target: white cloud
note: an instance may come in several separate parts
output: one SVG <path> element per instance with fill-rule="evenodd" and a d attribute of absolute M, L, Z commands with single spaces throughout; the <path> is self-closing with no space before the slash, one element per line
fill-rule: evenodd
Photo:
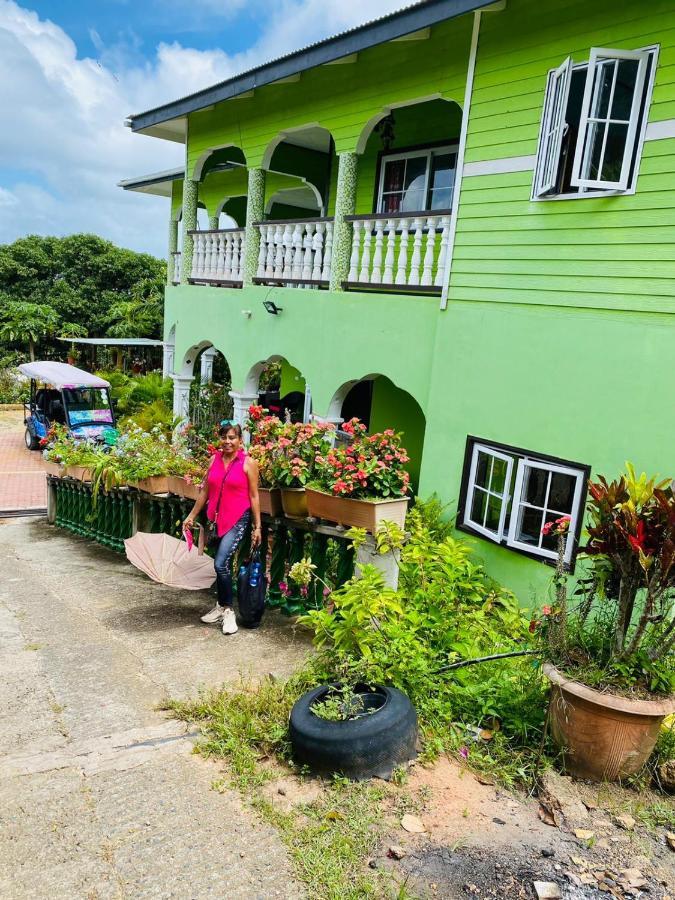
<path fill-rule="evenodd" d="M 123 246 L 165 255 L 168 216 L 167 199 L 123 191 L 115 186 L 119 179 L 182 165 L 185 154 L 182 145 L 131 134 L 123 125 L 125 116 L 190 93 L 253 66 L 400 6 L 402 0 L 344 0 L 339 4 L 316 0 L 282 0 L 261 19 L 263 29 L 254 45 L 246 51 L 230 55 L 223 50 L 199 51 L 172 41 L 158 45 L 154 59 L 141 65 L 131 62 L 138 57 L 118 46 L 105 48 L 96 34 L 100 59 L 78 58 L 76 45 L 61 28 L 11 0 L 0 0 L 0 121 L 4 122 L 0 148 L 0 217 L 0 244 L 29 233 L 66 234 L 81 231 L 93 231 Z M 203 12 L 216 4 L 231 17 L 244 5 L 244 0 L 198 0 Z M 136 37 L 129 35 L 130 47 Z"/>

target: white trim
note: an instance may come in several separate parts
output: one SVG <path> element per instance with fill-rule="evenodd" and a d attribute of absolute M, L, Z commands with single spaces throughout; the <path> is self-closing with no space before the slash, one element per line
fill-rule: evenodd
<path fill-rule="evenodd" d="M 475 11 L 474 18 L 467 74 L 458 153 L 453 196 L 451 217 L 440 309 L 445 310 L 448 304 L 449 283 L 451 275 L 462 181 L 471 103 L 481 20 L 481 11 Z"/>
<path fill-rule="evenodd" d="M 526 156 L 512 157 L 466 163 L 464 166 L 463 177 L 469 177 L 488 175 L 514 173 L 534 170 L 536 163 L 536 154 Z"/>
<path fill-rule="evenodd" d="M 675 138 L 675 119 L 664 120 L 648 123 L 645 132 L 644 141 L 651 141 L 671 138 Z"/>
<path fill-rule="evenodd" d="M 556 183 L 563 139 L 567 125 L 565 121 L 573 66 L 572 59 L 569 55 L 560 66 L 548 74 L 543 114 L 540 126 L 536 158 L 537 162 L 532 193 L 536 196 L 544 196 L 552 190 Z"/>
<path fill-rule="evenodd" d="M 542 523 L 546 512 L 570 516 L 570 523 L 566 543 L 564 560 L 567 564 L 571 561 L 578 518 L 581 512 L 579 508 L 585 472 L 581 470 L 527 457 L 519 460 L 518 464 L 506 546 L 518 549 L 553 560 L 557 559 L 557 552 L 548 550 L 541 546 L 542 534 L 539 535 L 539 545 L 534 545 L 518 540 L 517 536 L 521 517 L 521 511 L 529 506 L 542 511 Z M 576 479 L 572 507 L 570 514 L 552 510 L 549 506 L 550 476 L 556 472 Z M 543 507 L 533 506 L 524 501 L 522 496 L 525 472 L 527 468 L 545 471 L 549 473 L 546 496 Z"/>
<path fill-rule="evenodd" d="M 591 49 L 582 104 L 579 127 L 571 178 L 571 186 L 623 191 L 627 189 L 631 163 L 638 137 L 637 128 L 642 103 L 646 71 L 650 56 L 648 51 L 627 51 L 595 47 Z M 614 181 L 592 178 L 584 174 L 589 164 L 589 158 L 594 145 L 588 138 L 594 122 L 605 124 L 599 168 L 601 173 L 610 125 L 613 121 L 611 117 L 619 60 L 632 60 L 638 63 L 636 79 L 629 118 L 620 122 L 627 125 L 627 130 L 620 176 Z M 600 117 L 594 114 L 591 106 L 595 109 L 598 103 L 598 92 L 600 88 L 600 73 L 604 63 L 615 61 L 606 117 Z"/>
<path fill-rule="evenodd" d="M 467 493 L 463 519 L 464 524 L 489 539 L 501 542 L 504 532 L 504 527 L 507 511 L 511 498 L 509 494 L 513 467 L 513 458 L 485 444 L 475 443 L 473 447 L 471 466 L 467 488 Z M 500 519 L 497 533 L 484 525 L 471 520 L 471 512 L 476 488 L 490 496 L 501 497 Z M 506 470 L 503 495 L 491 489 L 492 477 L 492 468 L 491 466 L 487 487 L 476 485 L 475 480 L 478 463 L 478 457 L 480 453 L 490 457 L 502 460 L 506 463 Z"/>

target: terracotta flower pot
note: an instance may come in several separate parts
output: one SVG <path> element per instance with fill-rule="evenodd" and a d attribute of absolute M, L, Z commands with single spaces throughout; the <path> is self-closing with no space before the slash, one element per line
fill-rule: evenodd
<path fill-rule="evenodd" d="M 63 467 L 58 463 L 47 460 L 43 460 L 43 466 L 45 470 L 46 474 L 51 475 L 57 477 L 61 477 L 63 474 Z"/>
<path fill-rule="evenodd" d="M 162 475 L 158 476 L 153 476 L 139 480 L 135 485 L 140 490 L 152 494 L 164 494 L 169 492 L 169 481 L 168 476 Z"/>
<path fill-rule="evenodd" d="M 279 516 L 283 514 L 283 510 L 281 492 L 280 488 L 271 488 L 259 487 L 260 512 L 273 516 Z"/>
<path fill-rule="evenodd" d="M 562 751 L 565 768 L 575 776 L 596 781 L 615 781 L 635 773 L 643 766 L 655 746 L 661 723 L 666 715 L 675 710 L 675 696 L 661 700 L 634 700 L 598 691 L 567 678 L 551 664 L 547 663 L 542 668 L 552 685 L 549 713 L 550 729 L 554 741 Z"/>
<path fill-rule="evenodd" d="M 291 518 L 306 518 L 309 516 L 307 505 L 306 493 L 304 488 L 281 488 L 281 496 L 283 511 L 285 515 Z"/>
<path fill-rule="evenodd" d="M 199 496 L 201 484 L 189 482 L 180 476 L 168 476 L 167 481 L 169 492 L 187 499 L 191 499 L 196 500 Z"/>
<path fill-rule="evenodd" d="M 400 498 L 372 500 L 337 497 L 308 487 L 306 491 L 309 515 L 313 517 L 328 520 L 344 526 L 365 528 L 368 532 L 374 532 L 381 521 L 386 520 L 391 521 L 404 528 L 409 498 Z"/>
<path fill-rule="evenodd" d="M 92 478 L 92 473 L 90 469 L 82 466 L 69 465 L 65 467 L 64 472 L 67 477 L 84 482 L 89 482 Z"/>

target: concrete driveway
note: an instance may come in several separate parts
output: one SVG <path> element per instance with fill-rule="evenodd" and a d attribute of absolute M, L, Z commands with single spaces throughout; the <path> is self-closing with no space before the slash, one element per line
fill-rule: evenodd
<path fill-rule="evenodd" d="M 210 786 L 221 774 L 219 766 L 192 754 L 194 736 L 155 708 L 165 697 L 193 697 L 200 685 L 215 686 L 236 681 L 239 673 L 286 675 L 296 668 L 309 650 L 306 641 L 295 636 L 287 619 L 270 613 L 261 629 L 227 638 L 197 620 L 211 598 L 201 593 L 178 592 L 153 583 L 116 554 L 47 525 L 44 519 L 0 519 L 0 857 L 0 897 L 9 898 L 298 898 L 304 891 L 293 880 L 284 848 L 275 833 L 256 819 L 233 792 L 216 793 Z"/>

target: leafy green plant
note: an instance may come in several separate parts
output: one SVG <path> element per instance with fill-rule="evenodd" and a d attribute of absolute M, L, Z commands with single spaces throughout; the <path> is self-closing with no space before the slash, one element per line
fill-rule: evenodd
<path fill-rule="evenodd" d="M 671 693 L 675 688 L 675 496 L 671 481 L 659 483 L 643 474 L 638 477 L 631 465 L 627 463 L 627 472 L 617 480 L 608 483 L 603 477 L 590 484 L 588 543 L 581 549 L 591 562 L 587 578 L 581 579 L 577 594 L 578 604 L 568 612 L 567 579 L 562 566 L 565 528 L 560 519 L 555 531 L 559 536 L 559 560 L 556 576 L 556 597 L 554 607 L 545 607 L 539 628 L 549 657 L 570 675 L 594 687 L 613 687 L 623 692 L 642 692 Z"/>
<path fill-rule="evenodd" d="M 375 709 L 367 709 L 363 693 L 356 692 L 351 684 L 333 685 L 325 697 L 315 702 L 312 706 L 312 712 L 317 716 L 327 721 L 347 721 L 373 713 Z"/>

